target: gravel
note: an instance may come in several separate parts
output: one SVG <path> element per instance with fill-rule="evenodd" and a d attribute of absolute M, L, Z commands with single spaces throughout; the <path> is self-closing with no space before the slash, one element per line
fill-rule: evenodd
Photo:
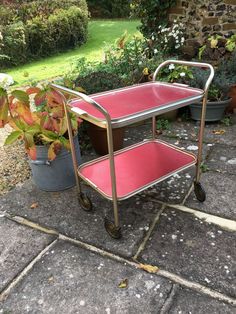
<path fill-rule="evenodd" d="M 0 129 L 0 196 L 8 192 L 18 184 L 22 183 L 26 180 L 31 176 L 31 172 L 28 163 L 27 158 L 27 154 L 25 153 L 24 144 L 19 142 L 9 146 L 3 146 L 4 142 L 9 130 L 5 129 Z"/>

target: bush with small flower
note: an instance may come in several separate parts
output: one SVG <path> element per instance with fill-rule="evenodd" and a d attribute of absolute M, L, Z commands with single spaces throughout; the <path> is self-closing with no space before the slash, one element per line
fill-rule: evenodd
<path fill-rule="evenodd" d="M 150 73 L 154 71 L 159 64 L 163 61 L 162 54 L 157 50 L 153 55 L 149 42 L 143 38 L 135 37 L 132 40 L 128 41 L 126 35 L 123 35 L 115 44 L 108 47 L 105 52 L 104 62 L 90 62 L 85 59 L 79 59 L 72 70 L 67 74 L 67 78 L 76 79 L 76 85 L 78 84 L 87 91 L 91 92 L 92 87 L 96 87 L 94 93 L 98 91 L 100 86 L 100 91 L 106 90 L 107 86 L 110 89 L 130 85 L 147 80 Z M 86 86 L 83 86 L 84 80 L 86 76 Z M 97 73 L 97 80 L 94 74 L 92 73 Z"/>
<path fill-rule="evenodd" d="M 170 27 L 160 25 L 159 24 L 157 33 L 152 33 L 151 38 L 152 43 L 153 53 L 156 53 L 158 51 L 162 51 L 162 53 L 169 55 L 174 53 L 175 54 L 177 53 L 184 44 L 185 40 L 184 33 L 183 24 L 178 22 L 175 19 L 173 23 Z"/>
<path fill-rule="evenodd" d="M 162 80 L 167 81 L 172 83 L 174 82 L 178 82 L 183 84 L 187 84 L 188 82 L 194 78 L 193 73 L 193 71 L 189 67 L 181 65 L 177 65 L 172 63 L 168 67 L 164 67 L 161 71 L 160 74 L 160 80 Z"/>

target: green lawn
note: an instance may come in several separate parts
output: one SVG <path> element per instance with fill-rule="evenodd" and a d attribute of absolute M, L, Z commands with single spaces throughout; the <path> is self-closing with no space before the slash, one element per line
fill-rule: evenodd
<path fill-rule="evenodd" d="M 62 75 L 72 68 L 73 61 L 80 57 L 85 57 L 89 60 L 100 60 L 103 55 L 103 50 L 106 44 L 112 43 L 126 31 L 131 35 L 138 34 L 137 27 L 140 23 L 136 20 L 95 20 L 89 22 L 89 34 L 87 43 L 80 47 L 43 59 L 29 63 L 25 65 L 12 68 L 4 72 L 12 75 L 17 85 L 23 85 L 32 80 L 44 80 Z"/>

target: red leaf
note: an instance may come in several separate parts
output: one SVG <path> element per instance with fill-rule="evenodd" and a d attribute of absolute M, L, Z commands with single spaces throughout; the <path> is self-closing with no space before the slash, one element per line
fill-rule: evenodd
<path fill-rule="evenodd" d="M 26 150 L 28 154 L 32 160 L 36 160 L 37 157 L 36 146 L 32 146 L 34 147 L 31 147 L 27 149 Z"/>
<path fill-rule="evenodd" d="M 40 88 L 36 87 L 31 87 L 27 89 L 26 92 L 28 95 L 35 94 L 37 94 L 41 91 Z"/>

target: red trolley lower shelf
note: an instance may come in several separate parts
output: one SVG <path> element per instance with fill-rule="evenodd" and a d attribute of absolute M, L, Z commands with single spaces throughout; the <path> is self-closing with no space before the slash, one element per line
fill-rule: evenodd
<path fill-rule="evenodd" d="M 182 150 L 179 148 L 159 140 L 148 140 L 129 147 L 125 149 L 118 151 L 114 154 L 116 177 L 117 196 L 119 200 L 127 198 L 145 189 L 150 186 L 167 178 L 172 175 L 197 163 L 195 155 Z M 79 166 L 79 176 L 108 199 L 112 199 L 112 189 L 110 171 L 109 156 L 105 156 Z"/>

